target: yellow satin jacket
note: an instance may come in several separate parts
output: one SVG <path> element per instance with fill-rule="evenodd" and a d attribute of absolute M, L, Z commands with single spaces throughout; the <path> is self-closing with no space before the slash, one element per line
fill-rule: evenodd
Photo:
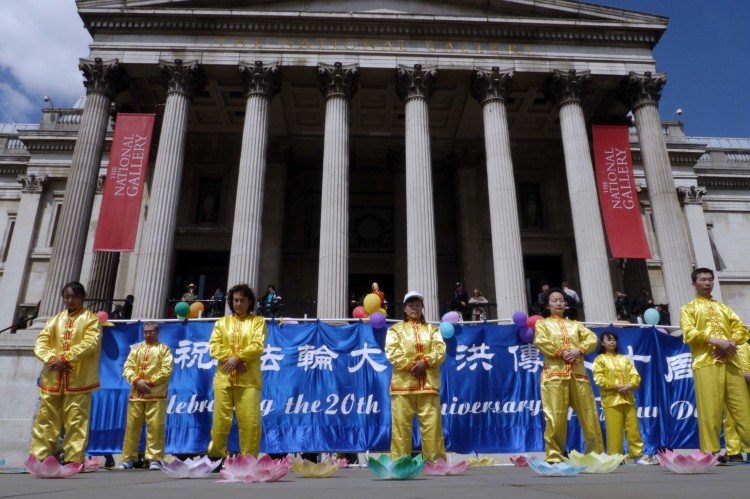
<path fill-rule="evenodd" d="M 89 393 L 99 388 L 99 374 L 101 331 L 98 317 L 86 309 L 82 308 L 75 312 L 64 311 L 49 319 L 37 338 L 33 352 L 46 366 L 55 359 L 60 358 L 72 368 L 68 373 L 51 372 L 43 369 L 39 381 L 40 390 L 54 394 L 75 393 Z"/>
<path fill-rule="evenodd" d="M 159 341 L 152 345 L 142 342 L 133 347 L 123 367 L 123 376 L 128 383 L 133 385 L 140 379 L 146 380 L 152 388 L 151 393 L 143 395 L 138 392 L 134 385 L 131 388 L 129 400 L 162 400 L 167 398 L 168 385 L 173 369 L 173 358 L 170 348 Z"/>
<path fill-rule="evenodd" d="M 731 308 L 715 300 L 697 296 L 696 298 L 682 307 L 680 314 L 680 325 L 683 332 L 684 342 L 688 344 L 693 358 L 692 366 L 694 370 L 719 362 L 728 362 L 739 368 L 743 367 L 737 354 L 723 361 L 716 360 L 710 355 L 715 347 L 708 342 L 710 337 L 727 340 L 734 340 L 738 346 L 748 342 L 748 329 Z"/>
<path fill-rule="evenodd" d="M 631 391 L 624 397 L 617 392 L 615 388 L 617 385 L 628 384 L 632 384 L 634 389 L 639 388 L 641 379 L 632 362 L 629 358 L 621 354 L 602 353 L 596 357 L 592 370 L 594 379 L 600 390 L 601 404 L 603 408 L 613 407 L 624 404 L 635 405 L 635 401 L 633 391 Z"/>
<path fill-rule="evenodd" d="M 574 364 L 570 364 L 561 357 L 563 351 L 577 349 L 583 354 L 592 352 L 596 347 L 598 340 L 595 334 L 579 322 L 554 315 L 536 322 L 534 343 L 544 356 L 544 364 L 542 380 L 549 379 L 574 378 L 580 381 L 588 381 L 588 376 L 584 366 L 583 357 L 579 357 Z"/>
<path fill-rule="evenodd" d="M 393 366 L 392 378 L 390 389 L 390 394 L 419 394 L 430 393 L 439 394 L 440 388 L 440 366 L 446 358 L 446 348 L 445 343 L 437 327 L 431 324 L 407 321 L 394 324 L 387 332 L 385 347 L 386 357 Z M 428 366 L 425 377 L 417 378 L 410 374 L 410 369 L 417 360 L 424 360 Z"/>
<path fill-rule="evenodd" d="M 214 389 L 231 387 L 252 387 L 260 389 L 262 385 L 262 380 L 260 366 L 260 358 L 263 352 L 267 335 L 267 327 L 263 317 L 252 314 L 241 316 L 229 315 L 216 321 L 209 343 L 210 355 L 219 361 L 213 383 Z M 224 362 L 232 356 L 239 358 L 246 365 L 247 371 L 243 373 L 235 370 L 228 374 L 222 372 L 221 368 Z"/>

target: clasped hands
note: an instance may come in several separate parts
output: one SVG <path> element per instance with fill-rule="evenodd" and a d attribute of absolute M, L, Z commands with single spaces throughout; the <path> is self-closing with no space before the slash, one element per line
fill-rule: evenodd
<path fill-rule="evenodd" d="M 54 358 L 44 369 L 49 372 L 53 372 L 66 373 L 72 371 L 73 367 L 68 363 L 62 360 L 62 358 Z"/>
<path fill-rule="evenodd" d="M 712 338 L 709 341 L 714 347 L 710 355 L 715 359 L 721 361 L 725 360 L 729 357 L 734 356 L 737 352 L 737 343 L 733 340 L 727 340 Z"/>
<path fill-rule="evenodd" d="M 410 374 L 415 377 L 418 378 L 424 377 L 427 369 L 427 364 L 424 360 L 421 359 L 414 361 L 410 370 Z"/>
<path fill-rule="evenodd" d="M 575 363 L 578 359 L 582 355 L 580 350 L 574 349 L 564 350 L 560 356 L 567 362 L 571 364 Z"/>
<path fill-rule="evenodd" d="M 232 356 L 223 363 L 221 368 L 222 372 L 229 375 L 232 371 L 236 371 L 240 373 L 244 373 L 247 372 L 247 368 L 244 362 L 237 357 Z"/>
<path fill-rule="evenodd" d="M 615 386 L 615 390 L 621 395 L 624 396 L 634 389 L 633 385 L 631 384 L 620 384 Z"/>

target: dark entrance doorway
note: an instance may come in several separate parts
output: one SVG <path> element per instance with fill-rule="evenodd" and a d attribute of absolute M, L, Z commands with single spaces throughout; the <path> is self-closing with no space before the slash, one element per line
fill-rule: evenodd
<path fill-rule="evenodd" d="M 227 284 L 229 259 L 229 252 L 198 252 L 178 251 L 176 255 L 175 270 L 173 282 L 173 288 L 169 298 L 178 299 L 185 293 L 187 284 L 193 283 L 198 286 L 198 295 L 200 299 L 210 299 L 217 288 L 221 288 L 225 293 Z"/>
<path fill-rule="evenodd" d="M 529 255 L 523 256 L 527 303 L 529 307 L 529 313 L 538 313 L 537 299 L 541 289 L 542 285 L 547 284 L 551 287 L 560 287 L 563 277 L 562 255 Z"/>
<path fill-rule="evenodd" d="M 371 286 L 373 282 L 377 282 L 381 291 L 385 294 L 386 308 L 389 317 L 393 317 L 394 308 L 394 298 L 393 294 L 394 284 L 394 278 L 393 274 L 384 274 L 370 273 L 366 274 L 349 274 L 349 297 L 353 292 L 360 305 L 365 296 L 371 292 Z M 348 310 L 350 316 L 352 307 L 350 306 Z"/>

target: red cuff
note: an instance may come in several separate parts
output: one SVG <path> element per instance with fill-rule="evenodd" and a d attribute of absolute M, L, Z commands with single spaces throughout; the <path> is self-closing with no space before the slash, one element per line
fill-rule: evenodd
<path fill-rule="evenodd" d="M 426 358 L 422 358 L 422 359 L 424 362 L 427 368 L 431 367 L 430 366 L 429 363 Z"/>
<path fill-rule="evenodd" d="M 560 348 L 555 352 L 555 356 L 559 358 L 561 358 L 564 350 L 561 348 Z"/>
<path fill-rule="evenodd" d="M 65 355 L 61 355 L 60 357 L 60 361 L 61 359 L 63 363 L 66 363 L 70 362 L 66 359 Z"/>
<path fill-rule="evenodd" d="M 581 347 L 578 347 L 578 350 L 582 353 L 580 354 L 585 355 L 586 353 L 585 349 Z"/>

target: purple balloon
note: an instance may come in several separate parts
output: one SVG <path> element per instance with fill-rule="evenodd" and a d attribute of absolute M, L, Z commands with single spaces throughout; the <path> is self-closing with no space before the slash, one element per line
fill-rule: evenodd
<path fill-rule="evenodd" d="M 452 324 L 456 324 L 459 322 L 460 316 L 458 312 L 456 311 L 450 311 L 445 314 L 442 318 L 442 322 L 447 322 Z"/>
<path fill-rule="evenodd" d="M 528 317 L 525 313 L 521 311 L 518 311 L 513 314 L 512 319 L 513 324 L 518 327 L 526 326 L 527 321 Z"/>
<path fill-rule="evenodd" d="M 374 312 L 370 317 L 370 322 L 372 327 L 376 329 L 380 329 L 384 327 L 386 323 L 386 317 L 380 312 Z"/>
<path fill-rule="evenodd" d="M 520 339 L 524 342 L 529 343 L 533 342 L 534 338 L 534 330 L 528 327 L 524 326 L 524 327 L 520 329 L 519 334 Z"/>

